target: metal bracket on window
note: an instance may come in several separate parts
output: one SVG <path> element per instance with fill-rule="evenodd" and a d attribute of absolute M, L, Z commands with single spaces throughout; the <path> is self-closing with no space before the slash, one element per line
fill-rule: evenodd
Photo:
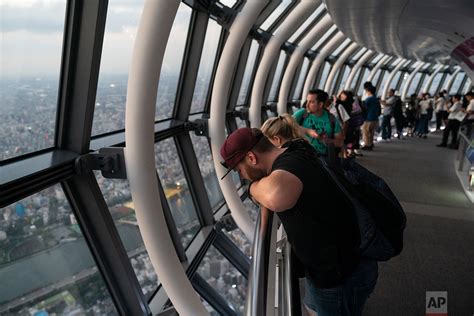
<path fill-rule="evenodd" d="M 268 43 L 272 36 L 273 35 L 269 32 L 259 29 L 255 30 L 254 28 L 251 32 L 251 34 L 254 38 L 256 40 L 261 44 L 264 46 L 265 45 Z"/>
<path fill-rule="evenodd" d="M 273 103 L 273 102 L 262 106 L 262 110 L 269 110 L 273 113 L 276 114 L 278 113 L 277 108 L 277 103 Z"/>
<path fill-rule="evenodd" d="M 249 112 L 248 107 L 240 107 L 240 108 L 233 111 L 227 112 L 226 115 L 228 117 L 237 117 L 241 119 L 241 120 L 248 121 L 249 119 Z"/>
<path fill-rule="evenodd" d="M 214 1 L 214 2 L 209 8 L 209 12 L 211 16 L 215 18 L 220 25 L 228 29 L 232 23 L 236 16 L 237 12 L 234 10 L 217 2 L 218 1 Z"/>
<path fill-rule="evenodd" d="M 186 122 L 185 125 L 186 130 L 190 131 L 194 131 L 196 136 L 208 136 L 208 119 L 204 118 L 200 118 L 190 122 Z"/>
<path fill-rule="evenodd" d="M 315 59 L 318 54 L 318 52 L 312 50 L 308 50 L 304 55 L 306 57 L 310 59 L 308 60 L 312 60 L 311 61 Z"/>
<path fill-rule="evenodd" d="M 286 42 L 282 45 L 282 49 L 287 52 L 286 53 L 290 55 L 291 54 L 293 53 L 297 46 L 296 44 L 290 42 Z"/>
<path fill-rule="evenodd" d="M 100 170 L 104 178 L 123 179 L 127 179 L 124 153 L 124 149 L 121 147 L 108 147 L 106 148 L 102 148 L 97 152 L 87 154 L 77 158 L 75 162 L 75 167 L 76 173 L 80 175 L 92 170 Z"/>
<path fill-rule="evenodd" d="M 217 232 L 218 232 L 222 229 L 224 229 L 229 232 L 234 230 L 238 228 L 231 214 L 227 214 L 222 217 L 221 218 L 214 226 Z"/>

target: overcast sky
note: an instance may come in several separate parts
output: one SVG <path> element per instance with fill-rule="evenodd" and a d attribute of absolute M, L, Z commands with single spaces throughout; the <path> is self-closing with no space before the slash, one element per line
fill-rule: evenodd
<path fill-rule="evenodd" d="M 0 50 L 1 74 L 7 76 L 11 75 L 20 76 L 53 74 L 59 74 L 65 17 L 66 0 L 0 0 Z M 139 20 L 143 7 L 144 0 L 110 0 L 109 4 L 101 65 L 101 73 L 127 73 Z M 180 9 L 173 28 L 172 37 L 185 38 L 191 9 L 187 6 Z M 167 63 L 163 65 L 163 71 L 170 70 L 180 63 L 181 49 L 178 45 L 170 45 L 167 50 L 166 57 Z"/>

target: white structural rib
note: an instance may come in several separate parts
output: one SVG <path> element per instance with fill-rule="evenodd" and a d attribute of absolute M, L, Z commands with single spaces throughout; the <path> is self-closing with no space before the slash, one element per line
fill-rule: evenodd
<path fill-rule="evenodd" d="M 435 76 L 444 68 L 444 65 L 439 64 L 437 65 L 436 65 L 434 70 L 427 80 L 422 90 L 423 93 L 427 93 L 428 92 L 433 81 Z"/>
<path fill-rule="evenodd" d="M 268 1 L 247 1 L 241 11 L 239 12 L 229 30 L 229 35 L 225 44 L 217 69 L 212 92 L 209 125 L 209 135 L 211 142 L 212 154 L 217 177 L 223 194 L 227 204 L 236 223 L 249 240 L 253 240 L 254 225 L 249 215 L 238 194 L 235 186 L 230 175 L 220 180 L 227 170 L 219 163 L 222 159 L 220 155 L 220 148 L 225 140 L 225 118 L 229 95 L 231 80 L 231 75 L 234 71 L 238 60 L 239 53 L 248 35 L 251 28 Z"/>
<path fill-rule="evenodd" d="M 289 98 L 289 94 L 295 73 L 297 68 L 304 56 L 304 53 L 317 42 L 322 35 L 331 27 L 332 23 L 330 16 L 327 13 L 300 42 L 292 54 L 283 76 L 280 88 L 277 107 L 278 114 L 281 115 L 287 112 L 287 103 Z"/>
<path fill-rule="evenodd" d="M 327 56 L 340 44 L 341 44 L 345 37 L 342 32 L 339 31 L 322 49 L 313 62 L 306 78 L 303 89 L 301 99 L 303 103 L 306 98 L 308 91 L 312 88 L 317 72 Z"/>
<path fill-rule="evenodd" d="M 367 81 L 371 82 L 374 78 L 377 72 L 391 57 L 392 56 L 386 55 L 376 64 L 369 74 L 366 81 Z M 376 84 L 375 82 L 374 84 Z"/>
<path fill-rule="evenodd" d="M 402 91 L 401 95 L 401 99 L 404 100 L 405 100 L 407 96 L 408 90 L 415 76 L 423 66 L 425 64 L 422 62 L 418 62 L 417 67 L 416 65 L 414 69 L 408 77 Z"/>
<path fill-rule="evenodd" d="M 177 311 L 181 315 L 208 315 L 207 311 L 194 290 L 176 253 L 167 227 L 161 204 L 155 167 L 154 148 L 154 127 L 157 92 L 163 58 L 170 32 L 180 1 L 176 0 L 146 0 L 137 33 L 130 69 L 127 91 L 125 130 L 126 146 L 124 150 L 127 172 L 137 219 L 143 240 L 155 271 L 167 294 Z"/>
<path fill-rule="evenodd" d="M 447 91 L 449 95 L 450 91 L 450 90 L 454 82 L 455 78 L 461 70 L 461 69 L 459 66 L 454 72 L 449 79 L 445 84 L 443 89 Z"/>
<path fill-rule="evenodd" d="M 369 59 L 375 54 L 375 52 L 370 50 L 367 50 L 352 68 L 344 87 L 344 90 L 350 90 L 352 87 L 352 82 L 353 82 L 358 71 L 367 61 Z"/>
<path fill-rule="evenodd" d="M 381 100 L 386 100 L 386 97 L 388 92 L 390 88 L 390 85 L 394 78 L 396 74 L 407 61 L 404 59 L 400 59 L 393 70 L 391 72 L 385 82 L 383 88 L 381 95 Z"/>
<path fill-rule="evenodd" d="M 320 3 L 319 1 L 311 0 L 304 0 L 299 3 L 278 28 L 267 44 L 264 51 L 263 55 L 257 70 L 252 91 L 249 112 L 249 118 L 251 127 L 261 128 L 261 110 L 263 103 L 263 95 L 269 72 L 273 63 L 274 63 L 279 55 L 281 46 L 314 11 Z"/>
<path fill-rule="evenodd" d="M 328 76 L 324 89 L 329 95 L 333 94 L 333 91 L 330 91 L 333 83 L 333 80 L 335 80 L 336 75 L 341 67 L 350 55 L 356 50 L 358 46 L 356 43 L 352 43 L 347 47 L 334 64 Z"/>

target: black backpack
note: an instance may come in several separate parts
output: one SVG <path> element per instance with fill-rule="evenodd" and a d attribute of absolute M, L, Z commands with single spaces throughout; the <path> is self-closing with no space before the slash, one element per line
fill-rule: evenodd
<path fill-rule="evenodd" d="M 384 180 L 371 172 L 353 160 L 345 159 L 340 161 L 340 165 L 330 165 L 321 160 L 321 165 L 329 174 L 335 183 L 353 205 L 358 219 L 361 242 L 360 249 L 361 256 L 367 258 L 379 261 L 385 261 L 401 253 L 403 246 L 403 232 L 406 226 L 406 216 L 402 207 L 393 193 Z"/>
<path fill-rule="evenodd" d="M 325 171 L 352 205 L 356 213 L 359 228 L 360 238 L 360 243 L 359 250 L 362 257 L 380 261 L 385 261 L 401 253 L 403 246 L 403 232 L 406 226 L 406 216 L 404 210 L 391 190 L 383 179 L 382 179 L 351 159 L 343 159 L 337 164 L 330 164 L 316 157 L 316 153 L 310 145 L 302 143 L 300 146 L 309 154 L 316 165 Z"/>

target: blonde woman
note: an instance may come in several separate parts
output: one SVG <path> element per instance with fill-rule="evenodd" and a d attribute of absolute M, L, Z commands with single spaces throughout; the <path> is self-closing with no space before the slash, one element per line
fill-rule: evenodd
<path fill-rule="evenodd" d="M 261 128 L 262 133 L 266 136 L 275 147 L 283 147 L 285 143 L 293 139 L 302 138 L 303 135 L 299 126 L 294 118 L 290 114 L 285 113 L 283 115 L 267 119 L 263 124 Z"/>

